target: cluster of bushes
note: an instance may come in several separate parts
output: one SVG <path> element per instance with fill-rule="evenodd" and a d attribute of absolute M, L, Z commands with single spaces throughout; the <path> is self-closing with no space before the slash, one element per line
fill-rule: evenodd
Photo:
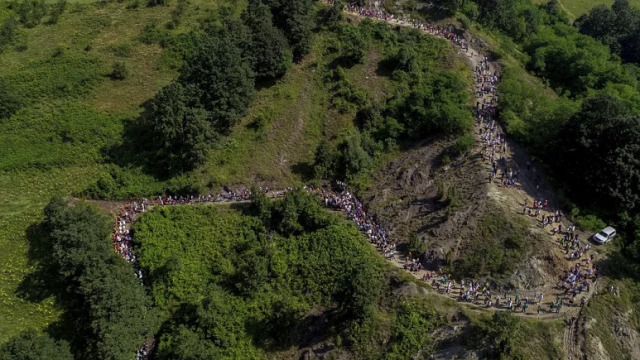
<path fill-rule="evenodd" d="M 140 244 L 139 259 L 157 303 L 168 315 L 157 336 L 157 359 L 217 358 L 222 357 L 265 358 L 272 351 L 304 343 L 315 334 L 309 332 L 309 326 L 316 324 L 318 308 L 324 312 L 327 320 L 319 331 L 326 336 L 336 338 L 337 347 L 350 349 L 360 358 L 402 358 L 422 350 L 429 344 L 428 332 L 445 321 L 429 308 L 426 299 L 391 300 L 386 289 L 388 279 L 384 260 L 378 257 L 355 227 L 340 217 L 333 216 L 321 207 L 316 196 L 305 191 L 292 191 L 284 199 L 273 201 L 256 191 L 251 205 L 242 213 L 228 208 L 216 206 L 162 208 L 147 214 L 135 224 L 136 241 Z"/>
<path fill-rule="evenodd" d="M 370 167 L 375 157 L 382 152 L 394 149 L 400 143 L 413 141 L 433 136 L 460 136 L 466 134 L 472 126 L 472 116 L 469 106 L 468 84 L 460 74 L 445 68 L 446 58 L 448 44 L 444 41 L 427 36 L 414 29 L 399 28 L 393 29 L 385 24 L 366 20 L 358 26 L 349 24 L 333 23 L 329 28 L 337 39 L 327 47 L 326 52 L 332 55 L 324 66 L 324 79 L 331 94 L 331 103 L 340 113 L 355 112 L 355 121 L 358 131 L 333 145 L 328 142 L 322 142 L 317 149 L 314 170 L 316 177 L 325 178 L 351 179 L 357 174 Z M 375 103 L 366 92 L 356 87 L 346 78 L 344 68 L 362 62 L 369 46 L 385 49 L 385 58 L 380 62 L 378 71 L 389 77 L 394 83 L 395 91 L 382 103 Z"/>
<path fill-rule="evenodd" d="M 166 45 L 172 45 L 183 58 L 183 65 L 178 79 L 158 92 L 152 103 L 151 110 L 147 116 L 148 140 L 144 142 L 152 146 L 150 150 L 153 165 L 161 175 L 170 175 L 191 170 L 203 162 L 211 142 L 221 135 L 227 134 L 231 128 L 245 113 L 251 102 L 256 82 L 268 81 L 282 76 L 291 64 L 293 59 L 299 59 L 308 52 L 312 26 L 312 4 L 309 0 L 292 2 L 251 0 L 238 21 L 227 14 L 221 26 L 205 24 L 202 31 L 194 32 L 172 39 L 165 33 L 152 26 L 145 29 L 141 40 L 146 42 L 161 41 Z"/>
<path fill-rule="evenodd" d="M 0 29 L 0 52 L 2 52 L 5 48 L 13 43 L 16 37 L 18 23 L 13 16 L 4 20 Z"/>
<path fill-rule="evenodd" d="M 64 312 L 60 326 L 74 330 L 55 335 L 64 336 L 63 340 L 52 340 L 48 335 L 24 334 L 11 341 L 0 350 L 0 354 L 11 354 L 18 356 L 33 351 L 51 352 L 45 358 L 70 359 L 72 352 L 75 358 L 130 359 L 148 336 L 152 336 L 156 327 L 156 316 L 151 307 L 150 301 L 133 270 L 123 259 L 114 252 L 110 236 L 113 220 L 94 207 L 84 203 L 70 204 L 65 200 L 57 198 L 51 201 L 44 211 L 45 218 L 37 235 L 44 237 L 38 242 L 45 247 L 34 250 L 40 254 L 39 263 L 42 267 L 42 273 L 47 275 L 47 286 L 53 289 Z M 42 344 L 39 350 L 34 344 Z"/>
<path fill-rule="evenodd" d="M 467 243 L 458 258 L 452 261 L 451 268 L 452 273 L 458 278 L 462 278 L 470 276 L 493 276 L 498 278 L 511 275 L 526 253 L 527 248 L 525 240 L 527 233 L 526 225 L 518 221 L 504 217 L 507 215 L 499 211 L 494 211 L 482 217 L 479 223 L 476 237 Z"/>
<path fill-rule="evenodd" d="M 14 337 L 0 347 L 0 358 L 10 360 L 33 359 L 74 360 L 68 342 L 56 340 L 46 333 L 40 334 L 32 330 L 23 332 L 19 335 Z"/>
<path fill-rule="evenodd" d="M 640 9 L 635 8 L 630 5 L 628 0 L 616 0 L 610 8 L 604 5 L 597 6 L 576 20 L 575 24 L 583 34 L 588 35 L 599 40 L 609 47 L 612 53 L 619 55 L 625 62 L 640 64 Z"/>
<path fill-rule="evenodd" d="M 47 4 L 44 0 L 23 0 L 20 2 L 15 2 L 9 3 L 9 8 L 15 10 L 18 16 L 20 23 L 27 28 L 31 28 L 39 25 L 46 16 L 49 15 L 47 22 L 47 24 L 56 24 L 67 7 L 67 0 L 59 0 L 55 3 L 51 4 Z"/>

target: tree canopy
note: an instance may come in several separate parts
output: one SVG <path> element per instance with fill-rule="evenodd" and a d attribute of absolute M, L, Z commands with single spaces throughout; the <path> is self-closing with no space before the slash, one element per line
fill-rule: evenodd
<path fill-rule="evenodd" d="M 235 124 L 245 112 L 255 91 L 254 86 L 254 74 L 248 59 L 244 58 L 241 50 L 228 33 L 223 31 L 218 31 L 212 36 L 204 36 L 195 55 L 187 61 L 181 72 L 178 82 L 184 85 L 191 85 L 201 106 L 209 112 L 213 126 L 223 132 L 227 132 L 231 126 Z"/>
<path fill-rule="evenodd" d="M 640 10 L 631 6 L 628 0 L 616 0 L 610 8 L 604 5 L 596 6 L 587 13 L 576 20 L 576 25 L 582 33 L 590 36 L 601 41 L 610 48 L 612 52 L 621 56 L 624 61 L 636 63 L 640 63 L 640 54 L 637 50 L 638 46 L 638 33 L 640 30 Z"/>
<path fill-rule="evenodd" d="M 69 345 L 66 341 L 57 341 L 46 334 L 39 334 L 32 330 L 21 333 L 0 347 L 0 359 L 5 360 L 74 360 Z"/>
<path fill-rule="evenodd" d="M 154 160 L 163 170 L 169 173 L 187 171 L 202 163 L 206 156 L 209 142 L 215 137 L 211 125 L 208 112 L 196 104 L 197 98 L 192 94 L 196 91 L 192 85 L 183 86 L 179 83 L 174 82 L 161 90 L 156 96 L 152 104 L 152 109 L 149 115 L 150 129 L 152 134 L 151 139 L 155 149 Z"/>
<path fill-rule="evenodd" d="M 297 62 L 308 53 L 311 47 L 311 43 L 313 26 L 313 13 L 312 15 L 313 4 L 313 0 L 266 0 L 265 3 L 269 5 L 273 14 L 274 24 L 283 31 L 293 51 L 294 58 Z"/>
<path fill-rule="evenodd" d="M 561 134 L 562 163 L 561 168 L 570 178 L 574 189 L 595 204 L 601 203 L 607 210 L 623 209 L 630 211 L 637 211 L 640 204 L 640 119 L 632 114 L 630 109 L 625 103 L 610 95 L 600 95 L 585 101 L 581 109 L 566 125 Z"/>
<path fill-rule="evenodd" d="M 147 336 L 152 334 L 155 326 L 155 317 L 150 309 L 149 300 L 130 266 L 113 251 L 110 235 L 113 220 L 102 214 L 94 207 L 82 203 L 71 205 L 60 198 L 52 200 L 44 210 L 45 218 L 43 223 L 52 248 L 50 263 L 64 292 L 60 295 L 63 300 L 63 306 L 74 329 L 74 335 L 70 342 L 76 357 L 94 357 L 113 360 L 129 359 L 142 344 Z"/>
<path fill-rule="evenodd" d="M 251 31 L 251 49 L 250 53 L 253 58 L 253 69 L 258 79 L 267 79 L 279 77 L 283 75 L 292 63 L 292 53 L 289 47 L 287 40 L 282 31 L 274 26 L 272 20 L 272 15 L 269 7 L 260 0 L 251 0 L 241 18 Z"/>

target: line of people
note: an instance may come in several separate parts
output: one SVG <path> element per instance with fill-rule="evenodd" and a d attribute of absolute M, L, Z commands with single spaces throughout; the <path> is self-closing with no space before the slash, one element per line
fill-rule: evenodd
<path fill-rule="evenodd" d="M 485 56 L 477 61 L 474 69 L 476 105 L 473 110 L 479 127 L 483 158 L 491 164 L 490 182 L 500 174 L 503 187 L 518 187 L 520 171 L 507 160 L 508 146 L 504 132 L 496 121 L 497 91 L 500 76 L 497 70 L 492 70 L 490 60 Z M 445 38 L 461 47 L 468 56 L 469 49 L 465 38 L 451 26 L 446 27 L 430 24 L 426 24 L 410 19 L 396 19 L 394 15 L 374 7 L 350 6 L 347 11 L 367 17 L 409 25 L 433 35 Z M 524 313 L 531 302 L 526 296 L 522 299 L 516 294 L 515 301 L 505 293 L 503 305 L 500 304 L 499 296 L 493 298 L 490 289 L 485 286 L 480 292 L 478 285 L 472 281 L 468 288 L 462 285 L 460 289 L 461 300 L 468 301 L 472 299 L 477 300 L 482 295 L 486 306 L 505 307 L 512 310 L 522 308 Z M 568 270 L 562 286 L 566 293 L 571 291 L 573 296 L 590 287 L 588 277 L 597 277 L 597 270 L 592 267 L 581 271 L 579 262 Z M 574 234 L 575 226 L 566 228 L 562 242 L 567 254 L 572 250 L 570 260 L 580 259 L 590 249 L 590 245 L 582 246 Z M 541 222 L 543 227 L 560 223 L 550 231 L 553 235 L 562 233 L 562 212 L 556 211 L 555 215 L 542 215 Z M 547 205 L 547 200 L 543 202 L 536 202 L 532 208 L 527 208 L 526 203 L 524 212 L 535 212 L 536 218 Z M 408 255 L 405 269 L 415 270 L 419 262 Z M 536 290 L 533 297 L 533 303 L 537 299 L 540 305 L 544 296 Z M 557 312 L 562 306 L 562 297 L 551 305 Z M 438 288 L 447 281 L 444 275 L 440 281 L 433 281 Z M 450 280 L 443 292 L 450 292 L 453 285 Z M 432 276 L 427 272 L 424 281 Z M 586 261 L 593 260 L 593 256 L 589 256 Z M 538 313 L 542 310 L 538 305 Z M 581 284 L 577 282 L 584 278 Z"/>
<path fill-rule="evenodd" d="M 356 14 L 360 16 L 412 27 L 412 28 L 420 30 L 434 36 L 446 39 L 460 47 L 463 51 L 468 52 L 468 44 L 462 32 L 450 24 L 446 25 L 442 25 L 431 23 L 427 23 L 407 17 L 399 17 L 386 11 L 386 10 L 372 6 L 360 6 L 351 4 L 346 7 L 348 13 Z"/>
<path fill-rule="evenodd" d="M 375 221 L 365 210 L 364 204 L 344 187 L 336 190 L 321 188 L 308 188 L 322 198 L 325 207 L 334 209 L 344 211 L 349 219 L 354 222 L 358 228 L 372 244 L 376 246 L 378 250 L 385 258 L 390 259 L 396 255 L 396 245 L 390 238 L 386 229 Z"/>

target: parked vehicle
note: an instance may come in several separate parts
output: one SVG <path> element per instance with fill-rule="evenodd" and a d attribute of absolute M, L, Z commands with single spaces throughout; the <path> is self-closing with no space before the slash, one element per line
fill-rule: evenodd
<path fill-rule="evenodd" d="M 616 236 L 616 230 L 612 227 L 607 227 L 603 229 L 603 230 L 598 233 L 594 234 L 592 238 L 595 242 L 602 245 L 608 242 Z"/>

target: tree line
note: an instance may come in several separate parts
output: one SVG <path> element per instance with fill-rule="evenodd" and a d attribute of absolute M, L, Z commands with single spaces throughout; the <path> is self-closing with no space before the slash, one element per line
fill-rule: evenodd
<path fill-rule="evenodd" d="M 158 92 L 151 103 L 150 110 L 145 118 L 146 138 L 141 143 L 149 146 L 147 150 L 153 167 L 162 175 L 172 175 L 191 170 L 203 162 L 212 142 L 228 133 L 246 112 L 254 95 L 256 84 L 264 83 L 281 77 L 294 61 L 300 61 L 310 48 L 313 25 L 312 1 L 251 0 L 239 19 L 232 18 L 230 14 L 224 14 L 220 24 L 203 24 L 202 29 L 176 39 L 183 55 L 183 65 L 176 80 Z"/>
<path fill-rule="evenodd" d="M 73 358 L 130 359 L 147 338 L 153 335 L 157 326 L 157 315 L 152 308 L 151 300 L 146 294 L 130 265 L 114 252 L 111 237 L 113 219 L 95 207 L 84 203 L 72 204 L 62 198 L 54 198 L 44 210 L 44 218 L 37 236 L 42 237 L 40 243 L 45 249 L 38 249 L 42 255 L 38 260 L 48 278 L 44 281 L 48 282 L 64 312 L 59 323 L 52 326 L 47 333 L 39 334 L 28 331 L 16 337 L 0 348 L 0 359 L 69 359 Z"/>
<path fill-rule="evenodd" d="M 635 8 L 630 5 L 628 0 L 615 0 L 611 7 L 604 5 L 596 6 L 587 13 L 578 18 L 575 22 L 575 26 L 579 29 L 582 34 L 588 35 L 600 41 L 609 47 L 612 53 L 619 55 L 624 62 L 640 64 L 640 9 Z"/>

